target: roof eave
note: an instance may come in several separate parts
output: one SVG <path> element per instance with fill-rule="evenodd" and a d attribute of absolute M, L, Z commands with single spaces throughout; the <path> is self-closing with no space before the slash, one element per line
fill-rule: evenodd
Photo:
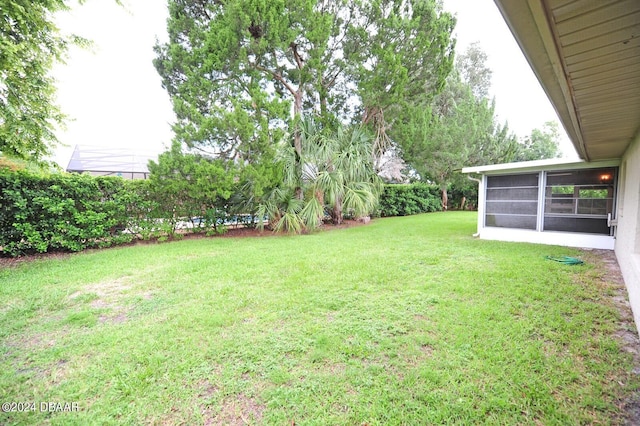
<path fill-rule="evenodd" d="M 616 167 L 620 165 L 620 159 L 613 159 L 601 161 L 590 162 L 583 160 L 570 160 L 559 158 L 551 159 L 499 164 L 471 167 L 466 167 L 462 169 L 462 173 L 490 174 L 519 173 L 534 172 L 556 170 L 573 170 L 589 168 L 612 167 Z"/>
<path fill-rule="evenodd" d="M 580 158 L 589 161 L 590 159 L 585 146 L 573 96 L 573 90 L 566 72 L 556 35 L 550 22 L 550 13 L 546 0 L 494 0 L 496 4 L 533 71 L 556 111 L 562 123 Z"/>

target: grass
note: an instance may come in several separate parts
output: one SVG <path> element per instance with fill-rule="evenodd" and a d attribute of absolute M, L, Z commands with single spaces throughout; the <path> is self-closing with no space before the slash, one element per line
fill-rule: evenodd
<path fill-rule="evenodd" d="M 624 420 L 622 404 L 638 387 L 632 358 L 616 335 L 621 315 L 612 300 L 618 288 L 603 278 L 603 269 L 593 262 L 580 266 L 568 266 L 546 260 L 545 255 L 581 257 L 585 253 L 567 248 L 474 240 L 476 214 L 452 212 L 376 220 L 367 226 L 301 236 L 244 239 L 213 238 L 119 248 L 33 262 L 0 270 L 0 402 L 78 402 L 78 412 L 0 413 L 1 424 L 295 424 L 347 424 L 358 425 L 470 423 L 505 424 L 618 424 Z"/>

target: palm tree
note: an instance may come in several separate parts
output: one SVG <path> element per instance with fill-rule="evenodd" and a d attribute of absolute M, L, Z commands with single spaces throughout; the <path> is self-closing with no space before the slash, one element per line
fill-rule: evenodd
<path fill-rule="evenodd" d="M 335 224 L 342 223 L 345 211 L 357 217 L 369 215 L 375 207 L 382 189 L 382 181 L 375 173 L 373 161 L 373 144 L 370 135 L 361 127 L 339 128 L 334 134 L 319 128 L 312 119 L 307 119 L 302 122 L 302 151 L 300 164 L 296 162 L 296 152 L 293 147 L 284 148 L 281 153 L 284 175 L 283 188 L 276 189 L 262 206 L 261 212 L 269 217 L 274 230 L 286 230 L 292 232 L 299 232 L 304 229 L 311 230 L 322 226 L 326 210 Z M 302 191 L 302 199 L 296 196 L 296 191 L 299 187 Z"/>
<path fill-rule="evenodd" d="M 336 224 L 342 223 L 345 210 L 357 217 L 365 216 L 371 213 L 377 204 L 378 198 L 382 190 L 382 182 L 375 172 L 373 161 L 373 142 L 371 136 L 361 127 L 353 127 L 345 129 L 340 127 L 335 134 L 329 141 L 330 149 L 322 150 L 326 155 L 314 183 L 317 192 L 324 192 L 326 199 L 326 204 L 330 207 L 332 220 Z"/>

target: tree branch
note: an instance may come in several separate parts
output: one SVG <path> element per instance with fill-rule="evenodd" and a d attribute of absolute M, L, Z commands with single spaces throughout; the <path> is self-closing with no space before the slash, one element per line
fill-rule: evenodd
<path fill-rule="evenodd" d="M 322 81 L 323 86 L 327 89 L 329 89 L 334 85 L 336 80 L 341 73 L 342 73 L 343 69 L 338 69 L 334 75 L 332 76 L 327 76 L 327 78 L 323 78 Z M 326 80 L 328 79 L 329 81 Z"/>
<path fill-rule="evenodd" d="M 290 83 L 288 83 L 280 73 L 275 71 L 270 70 L 260 65 L 254 64 L 255 68 L 260 71 L 266 74 L 270 75 L 277 81 L 284 85 L 287 90 L 294 96 L 298 93 L 297 92 Z"/>
<path fill-rule="evenodd" d="M 292 42 L 290 46 L 293 52 L 295 61 L 297 66 L 299 70 L 303 70 L 302 69 L 304 65 L 303 61 L 304 62 L 297 49 L 298 45 L 296 43 Z"/>

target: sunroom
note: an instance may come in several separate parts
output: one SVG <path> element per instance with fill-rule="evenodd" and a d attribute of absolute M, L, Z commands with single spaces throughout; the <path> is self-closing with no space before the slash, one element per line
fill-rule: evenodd
<path fill-rule="evenodd" d="M 591 162 L 555 159 L 464 168 L 462 172 L 480 176 L 478 211 L 478 236 L 483 239 L 537 243 L 601 249 L 614 249 L 616 228 L 616 203 L 619 160 Z"/>

